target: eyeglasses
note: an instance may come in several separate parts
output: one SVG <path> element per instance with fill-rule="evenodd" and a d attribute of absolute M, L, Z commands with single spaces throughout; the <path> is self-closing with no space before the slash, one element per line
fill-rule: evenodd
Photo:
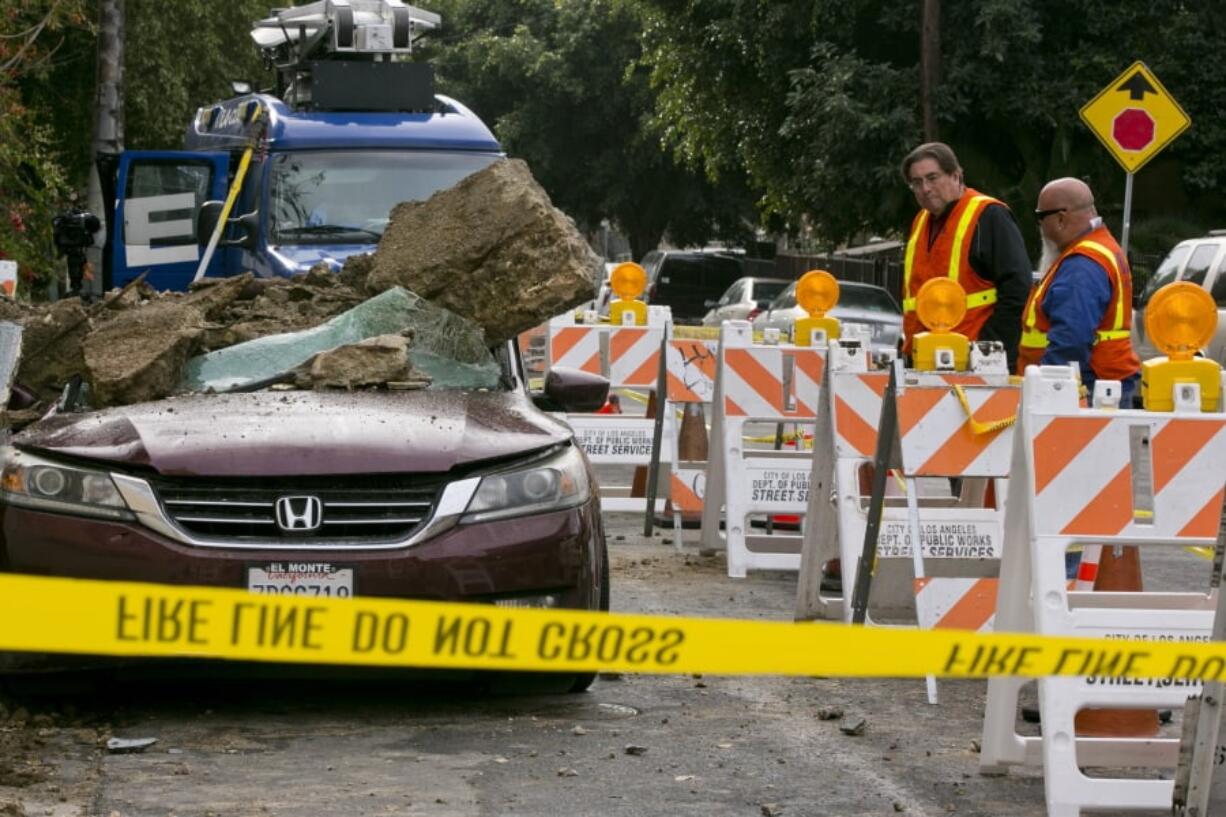
<path fill-rule="evenodd" d="M 948 175 L 943 172 L 934 172 L 925 176 L 917 178 L 911 178 L 907 184 L 910 189 L 917 192 L 921 190 L 926 186 L 934 186 L 939 180 Z"/>
<path fill-rule="evenodd" d="M 1067 211 L 1068 207 L 1059 207 L 1061 208 L 1043 209 L 1038 209 L 1033 212 L 1037 220 L 1041 223 L 1048 217 L 1055 214 Z"/>

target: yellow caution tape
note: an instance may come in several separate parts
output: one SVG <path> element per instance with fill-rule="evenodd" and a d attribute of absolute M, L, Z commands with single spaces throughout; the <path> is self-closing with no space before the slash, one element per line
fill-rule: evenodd
<path fill-rule="evenodd" d="M 672 338 L 676 340 L 719 340 L 720 327 L 673 325 Z M 752 336 L 753 342 L 759 344 L 764 343 L 764 333 L 760 330 L 752 330 Z M 788 332 L 781 332 L 781 342 L 788 343 Z"/>
<path fill-rule="evenodd" d="M 1016 421 L 1016 415 L 998 420 L 987 422 L 980 422 L 975 420 L 967 397 L 962 387 L 955 383 L 952 387 L 967 417 L 969 428 L 972 434 L 977 436 L 996 432 L 1013 425 Z"/>
<path fill-rule="evenodd" d="M 316 664 L 395 666 L 448 669 L 890 677 L 1079 676 L 1219 680 L 1226 676 L 1226 643 L 1128 641 L 861 627 L 830 623 L 790 623 L 504 608 L 487 605 L 361 598 L 344 599 L 257 595 L 240 590 L 32 577 L 0 575 L 0 651 L 128 656 L 212 658 Z"/>
<path fill-rule="evenodd" d="M 1184 548 L 1186 551 L 1207 560 L 1211 561 L 1214 559 L 1215 553 L 1214 549 L 1210 547 L 1189 546 Z"/>
<path fill-rule="evenodd" d="M 644 404 L 648 403 L 649 397 L 629 389 L 619 389 L 620 394 L 636 402 Z M 804 433 L 786 433 L 779 439 L 783 442 L 796 442 L 803 439 L 807 448 L 812 448 L 812 440 L 806 440 Z M 772 443 L 776 441 L 776 435 L 764 435 L 755 437 L 745 436 L 741 437 L 744 442 L 761 443 Z M 676 410 L 676 415 L 680 420 L 684 415 L 684 410 Z"/>

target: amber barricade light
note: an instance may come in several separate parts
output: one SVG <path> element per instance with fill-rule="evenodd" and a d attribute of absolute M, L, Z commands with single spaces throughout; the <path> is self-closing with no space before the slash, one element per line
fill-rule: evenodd
<path fill-rule="evenodd" d="M 610 303 L 609 321 L 615 325 L 645 326 L 647 322 L 647 306 L 640 298 L 647 286 L 647 275 L 642 266 L 632 262 L 624 262 L 615 267 L 610 274 L 610 290 L 618 297 Z"/>
<path fill-rule="evenodd" d="M 969 338 L 953 331 L 962 321 L 967 310 L 965 289 L 956 281 L 950 278 L 934 278 L 924 284 L 916 297 L 916 313 L 918 319 L 928 331 L 916 334 L 913 340 L 913 366 L 915 370 L 932 371 L 962 371 L 967 369 L 969 364 Z"/>
<path fill-rule="evenodd" d="M 1221 366 L 1214 361 L 1196 356 L 1212 339 L 1217 327 L 1218 317 L 1216 302 L 1201 286 L 1188 282 L 1175 282 L 1162 287 L 1150 299 L 1145 312 L 1146 337 L 1166 356 L 1145 361 L 1142 365 L 1141 395 L 1144 408 L 1151 411 L 1174 411 L 1179 396 L 1181 406 L 1188 404 L 1192 385 L 1199 390 L 1199 408 L 1203 411 L 1216 411 L 1221 397 Z"/>
<path fill-rule="evenodd" d="M 840 325 L 838 320 L 826 314 L 837 305 L 839 297 L 839 284 L 835 277 L 825 270 L 810 270 L 803 275 L 797 283 L 796 294 L 797 304 L 807 312 L 806 316 L 795 320 L 793 328 L 793 343 L 797 346 L 819 346 L 840 338 Z"/>

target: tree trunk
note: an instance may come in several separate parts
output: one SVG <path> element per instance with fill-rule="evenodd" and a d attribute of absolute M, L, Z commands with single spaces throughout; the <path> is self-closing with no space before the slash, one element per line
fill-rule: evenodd
<path fill-rule="evenodd" d="M 101 154 L 117 154 L 123 151 L 123 86 L 124 0 L 99 0 L 100 11 L 97 62 L 97 84 L 90 174 L 87 195 L 88 209 L 103 219 L 103 226 L 96 237 L 95 245 L 86 254 L 94 269 L 93 280 L 82 287 L 87 292 L 102 293 L 102 250 L 109 227 L 105 219 L 105 206 L 96 158 Z"/>
<path fill-rule="evenodd" d="M 924 132 L 925 142 L 937 141 L 938 137 L 934 98 L 939 81 L 940 57 L 940 0 L 923 0 L 921 31 L 920 82 L 920 93 Z"/>

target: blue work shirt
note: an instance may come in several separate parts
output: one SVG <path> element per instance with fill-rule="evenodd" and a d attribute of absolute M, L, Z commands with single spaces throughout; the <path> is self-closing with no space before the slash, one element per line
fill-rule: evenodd
<path fill-rule="evenodd" d="M 1100 323 L 1111 304 L 1112 288 L 1110 279 L 1099 264 L 1084 255 L 1074 254 L 1066 258 L 1053 273 L 1054 277 L 1044 294 L 1041 306 L 1051 323 L 1047 332 L 1048 344 L 1041 360 L 1042 365 L 1065 365 L 1076 362 L 1079 366 L 1082 382 L 1092 395 L 1096 377 L 1090 365 L 1090 355 Z M 1121 406 L 1130 409 L 1139 374 L 1134 374 L 1121 384 Z"/>

